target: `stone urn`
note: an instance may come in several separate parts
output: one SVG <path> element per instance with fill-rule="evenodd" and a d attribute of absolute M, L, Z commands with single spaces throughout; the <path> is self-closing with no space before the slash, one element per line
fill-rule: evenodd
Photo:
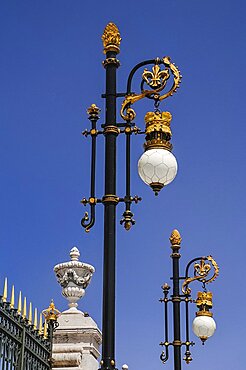
<path fill-rule="evenodd" d="M 85 295 L 85 290 L 89 284 L 91 280 L 92 276 L 95 271 L 93 266 L 83 262 L 79 261 L 80 253 L 77 247 L 73 247 L 70 252 L 70 261 L 58 264 L 54 267 L 54 271 L 56 275 L 58 282 L 62 288 L 62 294 L 69 302 L 69 307 L 76 309 L 78 305 L 77 302 L 80 299 Z"/>

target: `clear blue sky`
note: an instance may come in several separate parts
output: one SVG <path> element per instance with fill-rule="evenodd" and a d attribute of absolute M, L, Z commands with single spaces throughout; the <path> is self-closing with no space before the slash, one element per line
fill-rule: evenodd
<path fill-rule="evenodd" d="M 101 320 L 103 219 L 103 209 L 98 205 L 96 226 L 88 235 L 81 229 L 80 220 L 85 208 L 78 203 L 82 197 L 89 195 L 89 167 L 90 145 L 80 132 L 89 126 L 85 109 L 92 103 L 105 107 L 99 95 L 104 92 L 105 72 L 100 63 L 103 59 L 101 35 L 106 24 L 113 20 L 118 26 L 122 36 L 118 89 L 124 91 L 127 76 L 131 68 L 141 60 L 167 55 L 180 67 L 183 77 L 181 88 L 173 98 L 167 100 L 163 108 L 173 114 L 173 150 L 179 165 L 179 172 L 174 182 L 161 192 L 158 198 L 138 177 L 136 165 L 142 150 L 143 136 L 135 137 L 132 158 L 132 193 L 143 197 L 143 201 L 133 208 L 136 226 L 128 234 L 119 224 L 117 234 L 117 366 L 127 363 L 130 369 L 163 369 L 159 359 L 161 348 L 157 345 L 163 338 L 163 308 L 158 301 L 161 295 L 160 285 L 169 279 L 171 271 L 169 242 L 168 238 L 173 228 L 178 228 L 183 236 L 182 267 L 190 258 L 211 253 L 220 265 L 220 278 L 210 287 L 214 294 L 214 314 L 218 327 L 215 335 L 203 348 L 198 342 L 192 350 L 193 360 L 188 369 L 232 370 L 245 370 L 243 344 L 245 339 L 244 310 L 246 304 L 244 279 L 245 263 L 245 135 L 245 66 L 246 62 L 245 39 L 246 32 L 245 19 L 246 6 L 244 1 L 207 0 L 99 1 L 6 1 L 1 0 L 0 5 L 0 119 L 1 126 L 0 145 L 1 222 L 0 235 L 0 284 L 6 275 L 39 309 L 46 307 L 52 297 L 61 311 L 66 307 L 52 270 L 56 263 L 66 261 L 71 247 L 76 244 L 81 252 L 82 260 L 95 266 L 96 272 L 80 307 L 89 313 L 100 325 Z M 100 138 L 98 147 L 97 196 L 103 195 L 103 138 Z M 118 196 L 124 195 L 124 173 L 123 138 L 119 138 Z M 137 125 L 143 128 L 143 115 L 153 107 L 150 100 L 136 104 Z M 118 208 L 118 221 L 123 211 L 121 204 Z M 172 368 L 171 361 L 166 368 Z"/>

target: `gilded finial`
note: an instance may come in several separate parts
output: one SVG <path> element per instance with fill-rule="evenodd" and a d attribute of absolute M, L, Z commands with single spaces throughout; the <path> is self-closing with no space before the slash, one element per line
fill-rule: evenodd
<path fill-rule="evenodd" d="M 7 279 L 6 277 L 4 283 L 4 287 L 2 301 L 5 302 L 7 301 Z"/>
<path fill-rule="evenodd" d="M 120 51 L 120 46 L 121 38 L 118 27 L 113 23 L 111 22 L 109 23 L 108 23 L 104 30 L 104 32 L 102 36 L 102 39 L 104 48 L 104 52 L 105 54 L 109 51 L 113 51 L 117 53 L 121 52 Z"/>
<path fill-rule="evenodd" d="M 27 304 L 26 297 L 24 297 L 24 301 L 23 308 L 22 316 L 25 320 L 27 313 Z"/>
<path fill-rule="evenodd" d="M 22 307 L 22 294 L 20 290 L 19 294 L 18 303 L 17 313 L 20 315 L 21 315 Z"/>
<path fill-rule="evenodd" d="M 43 316 L 44 314 L 45 320 L 45 321 L 49 322 L 51 320 L 57 321 L 58 318 L 60 314 L 60 311 L 55 308 L 55 305 L 53 300 L 52 298 L 50 305 L 47 309 L 42 311 Z"/>
<path fill-rule="evenodd" d="M 37 308 L 35 308 L 34 313 L 34 321 L 33 325 L 35 330 L 37 329 Z"/>
<path fill-rule="evenodd" d="M 13 310 L 15 302 L 14 290 L 14 286 L 13 284 L 12 289 L 11 295 L 10 308 L 12 308 Z"/>
<path fill-rule="evenodd" d="M 39 323 L 39 335 L 42 335 L 43 331 L 42 315 L 40 312 Z"/>
<path fill-rule="evenodd" d="M 178 230 L 174 229 L 171 234 L 170 238 L 169 238 L 172 245 L 180 245 L 182 240 L 181 236 Z"/>
<path fill-rule="evenodd" d="M 28 322 L 29 325 L 32 325 L 32 304 L 30 301 L 29 305 L 29 309 Z"/>
<path fill-rule="evenodd" d="M 91 105 L 87 110 L 87 114 L 90 116 L 94 115 L 99 116 L 100 111 L 101 111 L 99 107 L 96 106 L 96 104 L 91 104 Z"/>

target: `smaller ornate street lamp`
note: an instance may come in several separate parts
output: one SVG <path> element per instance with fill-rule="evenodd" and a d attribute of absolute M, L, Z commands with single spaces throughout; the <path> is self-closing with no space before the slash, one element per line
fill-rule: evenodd
<path fill-rule="evenodd" d="M 190 341 L 189 314 L 189 303 L 196 303 L 198 310 L 192 326 L 194 332 L 201 340 L 203 344 L 210 337 L 214 334 L 216 327 L 215 321 L 212 317 L 212 313 L 210 310 L 212 307 L 212 293 L 206 290 L 206 284 L 215 280 L 219 273 L 219 269 L 217 264 L 211 256 L 194 258 L 187 264 L 184 277 L 180 276 L 179 271 L 179 260 L 181 256 L 179 252 L 182 239 L 178 231 L 174 230 L 170 237 L 172 252 L 171 257 L 173 261 L 173 274 L 172 278 L 173 286 L 173 293 L 170 299 L 168 296 L 171 287 L 166 283 L 162 286 L 164 297 L 159 300 L 164 303 L 165 329 L 165 340 L 159 344 L 165 347 L 165 351 L 162 351 L 160 358 L 164 364 L 169 358 L 169 347 L 173 345 L 174 351 L 174 370 L 181 370 L 181 347 L 185 345 L 186 349 L 184 359 L 188 365 L 192 360 L 190 351 L 190 347 L 195 343 Z M 181 301 L 185 303 L 185 322 L 186 337 L 185 341 L 181 341 L 180 316 L 180 307 Z M 173 341 L 169 343 L 168 322 L 168 304 L 170 301 L 173 305 Z M 203 292 L 199 291 L 195 302 L 191 297 L 191 289 L 188 285 L 194 281 L 202 282 Z M 182 293 L 180 293 L 180 281 L 183 281 L 182 288 Z M 193 264 L 193 273 L 190 275 L 190 268 Z"/>

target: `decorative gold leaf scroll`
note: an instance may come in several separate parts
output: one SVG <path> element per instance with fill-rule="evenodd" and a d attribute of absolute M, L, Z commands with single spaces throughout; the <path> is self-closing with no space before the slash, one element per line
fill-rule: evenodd
<path fill-rule="evenodd" d="M 166 56 L 160 62 L 160 59 L 157 59 L 156 63 L 152 69 L 152 72 L 145 69 L 142 75 L 142 78 L 145 83 L 151 87 L 151 90 L 144 90 L 139 94 L 134 93 L 126 96 L 122 104 L 121 111 L 121 116 L 124 120 L 129 121 L 133 120 L 136 115 L 135 111 L 130 107 L 133 104 L 143 98 L 153 96 L 160 101 L 165 99 L 174 94 L 179 87 L 182 77 L 177 67 L 171 61 L 170 57 Z M 162 95 L 159 94 L 166 86 L 167 81 L 170 77 L 170 72 L 173 76 L 173 82 L 172 86 L 169 91 Z M 165 67 L 162 71 L 159 64 L 164 64 Z"/>
<path fill-rule="evenodd" d="M 207 257 L 200 260 L 200 263 L 195 263 L 194 266 L 194 276 L 192 277 L 188 277 L 184 282 L 182 286 L 182 292 L 185 294 L 190 294 L 191 290 L 188 286 L 191 282 L 195 281 L 199 281 L 205 284 L 206 284 L 210 283 L 216 279 L 219 274 L 219 269 L 218 265 L 215 260 L 211 256 L 207 256 Z M 214 271 L 211 277 L 210 273 L 213 266 Z M 210 261 L 207 264 L 206 261 Z"/>

